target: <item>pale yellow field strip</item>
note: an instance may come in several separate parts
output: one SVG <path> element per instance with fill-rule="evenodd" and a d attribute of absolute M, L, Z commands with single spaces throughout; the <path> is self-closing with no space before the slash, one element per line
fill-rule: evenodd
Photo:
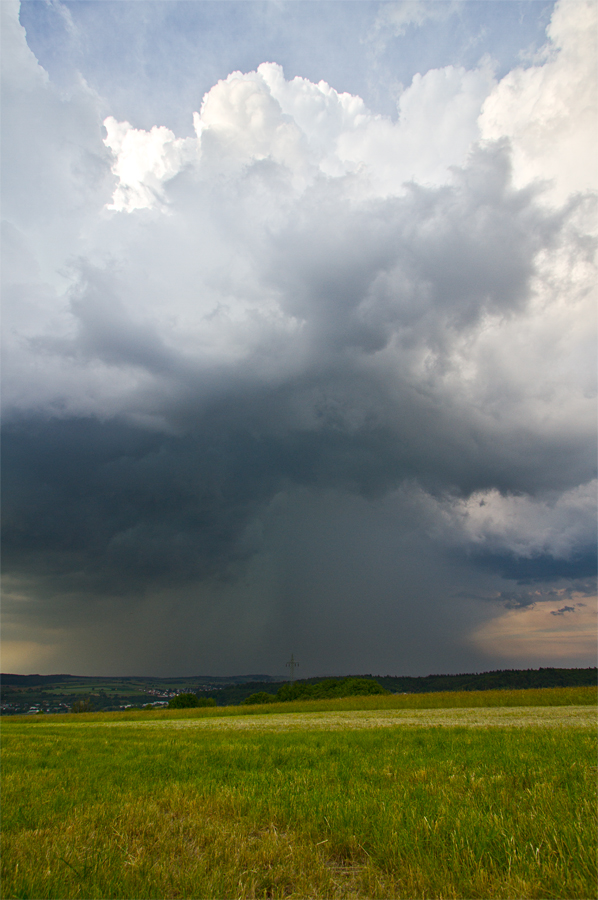
<path fill-rule="evenodd" d="M 339 730 L 390 727 L 420 727 L 441 726 L 456 727 L 596 727 L 598 723 L 598 714 L 595 706 L 573 706 L 543 707 L 503 707 L 403 710 L 385 710 L 260 714 L 172 719 L 79 722 L 75 726 L 186 729 L 199 729 L 203 731 L 280 731 Z"/>

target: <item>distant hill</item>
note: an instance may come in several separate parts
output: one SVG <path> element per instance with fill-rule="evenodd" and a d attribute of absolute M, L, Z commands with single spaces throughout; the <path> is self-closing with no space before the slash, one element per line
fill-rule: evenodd
<path fill-rule="evenodd" d="M 556 687 L 594 685 L 598 683 L 598 667 L 582 669 L 546 668 L 523 670 L 500 670 L 491 672 L 448 675 L 408 676 L 374 676 L 370 674 L 351 676 L 372 679 L 392 693 L 422 693 L 442 691 L 450 691 Z M 211 694 L 216 700 L 218 705 L 231 705 L 240 703 L 253 693 L 264 691 L 275 695 L 276 689 L 270 684 L 256 682 L 252 684 L 237 684 L 222 688 Z M 295 685 L 319 683 L 325 679 L 319 677 L 294 681 Z M 337 676 L 339 680 L 347 676 Z"/>
<path fill-rule="evenodd" d="M 67 682 L 74 679 L 76 677 L 67 674 L 45 675 L 47 676 L 37 674 L 25 675 L 2 673 L 0 677 L 2 684 L 9 685 L 36 686 L 46 684 L 55 684 Z"/>
<path fill-rule="evenodd" d="M 172 692 L 190 691 L 215 699 L 218 706 L 241 704 L 251 694 L 263 692 L 274 695 L 284 680 L 280 677 L 264 675 L 226 676 L 204 676 L 171 678 L 141 677 L 85 677 L 66 674 L 48 675 L 36 675 L 1 674 L 3 713 L 22 712 L 34 704 L 43 702 L 50 707 L 56 703 L 68 704 L 82 698 L 89 698 L 97 709 L 115 709 L 124 704 L 137 705 L 170 696 Z M 331 691 L 334 683 L 351 677 L 371 679 L 391 693 L 422 693 L 442 691 L 475 691 L 493 689 L 519 689 L 595 685 L 598 680 L 598 668 L 545 668 L 521 670 L 501 670 L 489 672 L 448 675 L 438 674 L 423 676 L 381 676 L 363 675 L 300 679 L 293 683 L 293 691 L 301 694 L 302 688 L 327 682 Z"/>
<path fill-rule="evenodd" d="M 423 692 L 504 689 L 516 689 L 596 685 L 598 680 L 598 669 L 594 667 L 585 669 L 569 668 L 547 668 L 520 670 L 499 670 L 490 672 L 448 675 L 432 675 L 421 677 L 398 677 L 388 676 L 375 678 L 382 686 L 393 692 L 419 693 Z"/>
<path fill-rule="evenodd" d="M 136 683 L 151 683 L 158 682 L 166 684 L 194 683 L 207 684 L 280 683 L 285 678 L 263 674 L 258 674 L 234 676 L 191 676 L 164 678 L 153 676 L 81 676 L 66 674 L 59 674 L 45 675 L 33 674 L 25 675 L 21 674 L 1 673 L 0 682 L 5 685 L 24 686 L 34 686 L 74 682 L 96 684 L 101 682 Z"/>

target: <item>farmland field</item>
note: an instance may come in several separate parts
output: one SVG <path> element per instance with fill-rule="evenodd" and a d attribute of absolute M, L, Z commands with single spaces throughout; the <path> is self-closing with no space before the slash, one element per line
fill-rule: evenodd
<path fill-rule="evenodd" d="M 589 687 L 533 692 L 501 692 L 510 705 L 498 705 L 493 692 L 478 692 L 467 707 L 454 692 L 451 705 L 447 695 L 375 697 L 231 708 L 16 718 L 3 721 L 3 898 L 151 898 L 306 897 L 587 898 L 596 896 L 596 690 Z"/>

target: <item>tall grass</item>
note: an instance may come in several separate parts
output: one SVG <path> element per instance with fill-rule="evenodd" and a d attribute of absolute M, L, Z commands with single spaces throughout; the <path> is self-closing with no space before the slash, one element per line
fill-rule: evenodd
<path fill-rule="evenodd" d="M 595 732 L 591 729 L 536 729 L 396 728 L 326 732 L 247 732 L 169 728 L 110 727 L 107 721 L 88 729 L 79 715 L 63 725 L 46 717 L 43 729 L 33 720 L 12 720 L 3 727 L 3 898 L 202 898 L 301 897 L 584 898 L 596 896 Z"/>

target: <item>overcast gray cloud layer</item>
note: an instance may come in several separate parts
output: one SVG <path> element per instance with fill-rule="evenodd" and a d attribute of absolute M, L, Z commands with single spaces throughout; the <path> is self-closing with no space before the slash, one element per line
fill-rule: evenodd
<path fill-rule="evenodd" d="M 161 122 L 127 121 L 85 80 L 50 79 L 28 47 L 16 4 L 3 3 L 4 483 L 5 639 L 12 668 L 131 673 L 278 671 L 291 650 L 303 661 L 302 673 L 361 671 L 419 673 L 537 664 L 591 664 L 594 655 L 595 493 L 594 311 L 596 82 L 595 3 L 562 3 L 553 9 L 543 50 L 531 64 L 502 73 L 481 53 L 479 66 L 437 65 L 399 91 L 396 117 L 371 111 L 361 98 L 268 64 L 221 79 L 187 115 L 194 127 L 177 134 Z M 439 27 L 459 14 L 459 6 L 421 4 L 355 5 L 359 15 L 371 14 L 366 52 L 384 54 L 387 40 L 405 39 L 409 29 Z M 121 4 L 126 15 L 162 16 L 161 4 Z M 54 4 L 68 24 L 70 5 Z M 71 21 L 71 38 L 81 33 L 81 22 Z"/>

